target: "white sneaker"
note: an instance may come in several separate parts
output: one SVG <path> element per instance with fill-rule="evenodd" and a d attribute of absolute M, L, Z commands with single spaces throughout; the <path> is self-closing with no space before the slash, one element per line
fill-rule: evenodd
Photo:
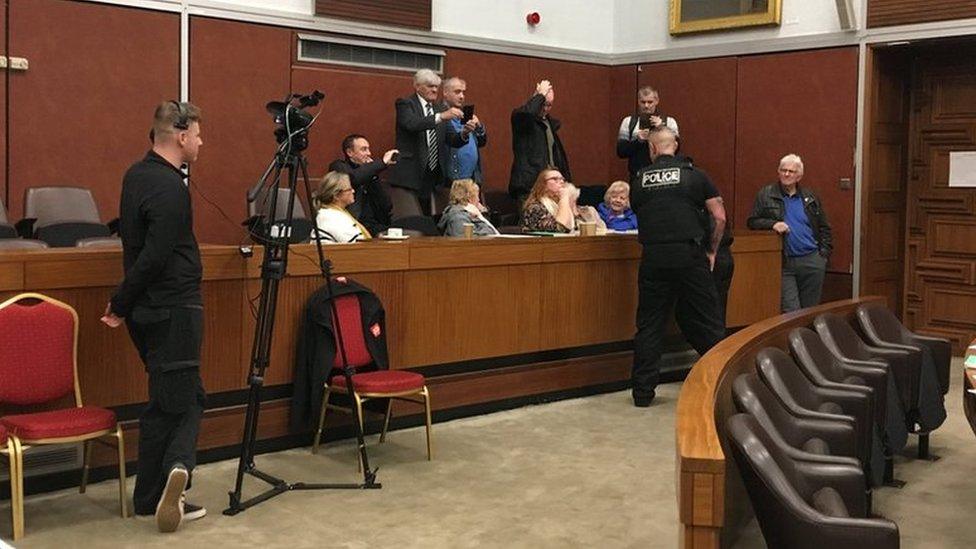
<path fill-rule="evenodd" d="M 181 465 L 176 465 L 171 469 L 165 486 L 156 509 L 155 517 L 157 526 L 160 532 L 168 533 L 176 531 L 179 527 L 184 515 L 183 493 L 186 487 L 189 476 L 188 471 Z"/>

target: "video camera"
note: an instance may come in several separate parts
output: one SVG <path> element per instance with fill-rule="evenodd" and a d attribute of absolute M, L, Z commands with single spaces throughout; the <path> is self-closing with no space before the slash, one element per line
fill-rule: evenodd
<path fill-rule="evenodd" d="M 315 90 L 307 95 L 291 94 L 283 101 L 272 101 L 266 104 L 266 110 L 273 116 L 276 127 L 274 132 L 277 142 L 281 144 L 291 140 L 291 152 L 299 152 L 305 150 L 308 145 L 308 128 L 315 118 L 306 111 L 307 107 L 317 106 L 325 96 L 322 92 Z"/>

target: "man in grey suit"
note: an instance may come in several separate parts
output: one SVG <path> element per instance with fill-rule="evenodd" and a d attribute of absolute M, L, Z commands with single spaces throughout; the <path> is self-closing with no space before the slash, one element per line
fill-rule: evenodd
<path fill-rule="evenodd" d="M 446 129 L 449 121 L 463 117 L 462 110 L 437 101 L 441 78 L 434 72 L 428 69 L 421 69 L 414 74 L 415 93 L 410 96 L 396 100 L 396 147 L 400 152 L 400 157 L 395 167 L 395 177 L 391 182 L 392 186 L 415 194 L 424 213 L 433 215 L 431 194 L 445 179 L 441 163 L 447 153 Z"/>

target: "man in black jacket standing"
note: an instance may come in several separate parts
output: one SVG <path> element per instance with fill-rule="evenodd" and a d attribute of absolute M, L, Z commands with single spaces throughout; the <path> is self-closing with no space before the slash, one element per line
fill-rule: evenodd
<path fill-rule="evenodd" d="M 829 256 L 832 250 L 832 232 L 820 200 L 808 187 L 799 185 L 805 171 L 801 157 L 790 153 L 781 159 L 778 170 L 779 182 L 766 185 L 757 194 L 752 212 L 747 221 L 748 228 L 756 230 L 772 230 L 783 238 L 783 250 L 781 300 L 781 309 L 784 313 L 819 304 Z"/>
<path fill-rule="evenodd" d="M 115 329 L 124 322 L 148 372 L 149 400 L 140 417 L 139 450 L 134 502 L 136 515 L 154 515 L 161 532 L 174 532 L 184 520 L 199 519 L 207 513 L 204 508 L 184 502 L 184 497 L 196 459 L 196 443 L 205 402 L 205 395 L 199 372 L 203 322 L 201 286 L 202 268 L 198 246 L 194 235 L 190 194 L 179 166 L 196 161 L 201 146 L 199 109 L 191 104 L 169 101 L 159 105 L 155 112 L 152 135 L 153 147 L 142 160 L 130 167 L 123 179 L 120 206 L 120 234 L 122 239 L 125 275 L 106 308 L 102 322 Z"/>
<path fill-rule="evenodd" d="M 437 100 L 441 78 L 430 69 L 420 69 L 414 75 L 415 94 L 396 100 L 396 149 L 400 151 L 400 156 L 391 185 L 408 191 L 416 195 L 424 213 L 433 215 L 432 193 L 437 185 L 441 185 L 445 179 L 442 167 L 442 158 L 447 154 L 446 127 L 448 121 L 463 117 L 461 109 L 447 106 Z M 459 139 L 455 147 L 462 145 Z"/>
<path fill-rule="evenodd" d="M 509 187 L 509 194 L 518 200 L 520 208 L 531 190 L 537 176 L 544 169 L 551 166 L 558 170 L 567 181 L 572 181 L 568 160 L 558 133 L 560 122 L 549 115 L 554 99 L 554 89 L 547 79 L 538 83 L 534 94 L 527 103 L 513 110 L 511 117 L 513 157 Z"/>
<path fill-rule="evenodd" d="M 391 202 L 379 179 L 379 174 L 391 165 L 396 164 L 394 157 L 398 151 L 394 149 L 386 151 L 381 159 L 373 160 L 370 149 L 370 144 L 364 135 L 352 134 L 344 138 L 342 145 L 344 158 L 333 161 L 329 166 L 329 170 L 348 174 L 354 191 L 355 201 L 345 209 L 374 235 L 378 235 L 387 229 L 391 222 Z"/>
<path fill-rule="evenodd" d="M 659 363 L 663 336 L 673 307 L 678 309 L 676 319 L 684 337 L 702 355 L 724 337 L 724 324 L 718 317 L 717 295 L 712 272 L 726 223 L 723 201 L 710 179 L 686 160 L 675 158 L 677 143 L 675 131 L 663 126 L 650 132 L 648 141 L 653 164 L 639 171 L 631 186 L 631 205 L 638 218 L 638 238 L 643 248 L 638 277 L 638 302 L 632 382 L 632 394 L 635 407 L 647 407 L 652 403 L 659 378 Z M 702 220 L 704 210 L 715 220 L 708 235 Z"/>

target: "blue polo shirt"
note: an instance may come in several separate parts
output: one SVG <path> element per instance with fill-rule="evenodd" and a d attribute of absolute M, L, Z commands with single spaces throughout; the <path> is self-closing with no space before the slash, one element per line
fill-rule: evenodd
<path fill-rule="evenodd" d="M 464 179 L 471 178 L 477 165 L 478 157 L 477 141 L 472 134 L 468 134 L 468 142 L 461 147 L 456 149 L 452 149 L 451 159 L 452 163 L 450 176 L 454 179 Z M 459 119 L 455 118 L 450 121 L 456 131 L 460 133 L 463 126 Z"/>
<path fill-rule="evenodd" d="M 792 197 L 783 192 L 782 196 L 784 203 L 784 220 L 790 229 L 786 236 L 785 242 L 787 255 L 791 257 L 798 257 L 807 255 L 818 250 L 819 248 L 815 239 L 807 216 L 804 209 L 804 199 L 800 192 L 796 192 Z"/>

